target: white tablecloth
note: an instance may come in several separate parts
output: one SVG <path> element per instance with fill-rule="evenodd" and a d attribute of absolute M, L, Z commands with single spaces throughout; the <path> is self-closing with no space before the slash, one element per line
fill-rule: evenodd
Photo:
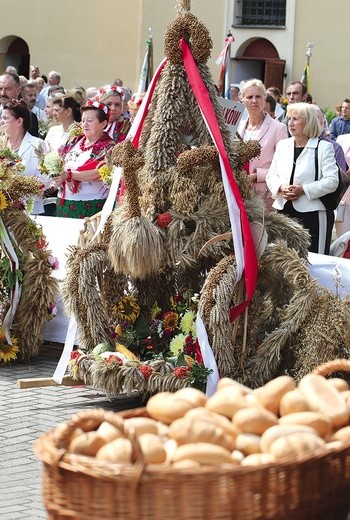
<path fill-rule="evenodd" d="M 65 275 L 67 254 L 69 246 L 77 245 L 80 231 L 84 227 L 84 219 L 78 219 L 62 218 L 46 216 L 36 216 L 32 218 L 42 226 L 43 232 L 48 242 L 48 248 L 52 251 L 52 255 L 58 258 L 59 264 L 59 268 L 52 273 L 61 285 Z M 65 312 L 62 300 L 61 294 L 59 294 L 58 299 L 56 303 L 58 312 L 54 318 L 45 324 L 43 332 L 43 340 L 50 341 L 64 344 L 68 327 L 68 318 Z"/>
<path fill-rule="evenodd" d="M 73 219 L 43 216 L 37 216 L 33 219 L 41 225 L 53 255 L 57 257 L 59 261 L 59 269 L 52 272 L 61 283 L 65 275 L 67 252 L 68 247 L 78 243 L 79 233 L 84 225 L 84 220 L 80 219 Z M 330 289 L 341 297 L 350 297 L 350 260 L 337 257 L 309 253 L 308 258 L 310 264 L 309 269 L 311 275 L 319 280 L 322 285 Z M 48 341 L 52 341 L 61 343 L 65 342 L 68 325 L 68 319 L 64 311 L 64 309 L 60 294 L 57 302 L 58 312 L 57 316 L 45 325 L 43 338 Z"/>

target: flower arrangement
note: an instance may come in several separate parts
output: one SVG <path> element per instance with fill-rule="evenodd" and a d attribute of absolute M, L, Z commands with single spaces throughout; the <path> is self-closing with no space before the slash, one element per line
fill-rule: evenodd
<path fill-rule="evenodd" d="M 8 147 L 6 139 L 0 137 L 0 214 L 4 211 L 11 207 L 18 209 L 23 210 L 29 207 L 31 203 L 32 196 L 39 193 L 41 188 L 41 182 L 33 177 L 22 175 L 25 167 L 20 157 Z"/>
<path fill-rule="evenodd" d="M 171 385 L 177 388 L 184 386 L 192 386 L 204 390 L 207 378 L 211 372 L 204 365 L 196 334 L 195 322 L 199 295 L 188 292 L 171 296 L 166 309 L 160 309 L 156 302 L 151 310 L 150 320 L 146 319 L 137 298 L 132 295 L 123 296 L 113 307 L 112 320 L 115 324 L 110 344 L 106 342 L 96 346 L 89 355 L 81 350 L 72 352 L 70 363 L 70 371 L 73 377 L 79 378 L 79 367 L 90 362 L 90 371 L 96 379 L 93 384 L 98 387 L 103 387 L 101 375 L 113 371 L 120 387 L 122 386 L 124 372 L 126 379 L 133 371 L 133 390 L 145 390 L 145 381 L 149 384 L 148 391 L 156 390 L 160 391 L 165 380 Z M 114 390 L 118 391 L 118 384 Z"/>
<path fill-rule="evenodd" d="M 100 180 L 107 186 L 110 187 L 112 183 L 113 177 L 113 166 L 110 152 L 106 152 L 105 160 L 99 163 L 98 170 L 100 176 Z"/>
<path fill-rule="evenodd" d="M 18 341 L 16 337 L 11 337 L 11 344 L 7 341 L 4 329 L 0 326 L 0 364 L 6 364 L 16 359 L 19 351 Z"/>
<path fill-rule="evenodd" d="M 53 150 L 46 152 L 41 142 L 38 146 L 35 151 L 38 158 L 38 166 L 40 171 L 45 175 L 51 178 L 57 177 L 63 174 L 64 170 L 64 161 L 62 157 L 58 152 Z"/>
<path fill-rule="evenodd" d="M 83 135 L 83 130 L 80 124 L 76 122 L 75 122 L 69 127 L 68 132 L 68 134 L 70 139 L 75 137 L 79 137 Z"/>

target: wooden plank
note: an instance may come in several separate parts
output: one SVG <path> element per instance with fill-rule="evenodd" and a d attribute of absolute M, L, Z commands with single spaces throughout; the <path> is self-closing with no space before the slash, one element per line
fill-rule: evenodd
<path fill-rule="evenodd" d="M 57 384 L 52 378 L 37 378 L 19 379 L 16 383 L 16 387 L 21 389 L 28 388 L 35 388 L 51 386 L 80 386 L 86 384 L 82 381 L 78 380 L 80 381 L 75 380 L 69 375 L 65 375 L 62 380 L 61 385 Z"/>

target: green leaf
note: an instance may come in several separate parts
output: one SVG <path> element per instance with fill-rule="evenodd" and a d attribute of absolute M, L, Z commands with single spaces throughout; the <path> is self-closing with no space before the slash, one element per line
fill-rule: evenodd
<path fill-rule="evenodd" d="M 186 366 L 185 356 L 183 352 L 177 357 L 176 366 Z"/>
<path fill-rule="evenodd" d="M 135 331 L 138 338 L 145 338 L 149 336 L 149 325 L 146 319 L 140 316 L 134 323 L 133 327 Z"/>
<path fill-rule="evenodd" d="M 15 284 L 16 280 L 16 278 L 15 273 L 14 273 L 11 271 L 9 271 L 7 277 L 8 281 L 9 289 L 12 290 Z"/>
<path fill-rule="evenodd" d="M 23 273 L 20 269 L 16 269 L 16 276 L 19 282 L 22 282 L 23 280 Z"/>

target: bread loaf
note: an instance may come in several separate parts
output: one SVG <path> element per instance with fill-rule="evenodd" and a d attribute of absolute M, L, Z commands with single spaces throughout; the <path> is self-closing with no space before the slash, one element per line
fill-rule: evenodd
<path fill-rule="evenodd" d="M 232 419 L 233 423 L 237 426 L 240 431 L 246 433 L 250 433 L 258 435 L 261 435 L 270 427 L 278 424 L 278 418 L 270 411 L 260 407 L 248 407 L 237 411 L 234 415 Z"/>
<path fill-rule="evenodd" d="M 325 438 L 329 436 L 331 432 L 332 424 L 330 418 L 323 414 L 319 412 L 306 411 L 302 412 L 292 413 L 284 416 L 279 419 L 279 424 L 296 424 L 305 425 L 314 428 L 320 437 Z"/>
<path fill-rule="evenodd" d="M 325 441 L 313 433 L 307 432 L 294 432 L 294 433 L 280 437 L 271 444 L 269 452 L 277 459 L 296 457 L 306 453 L 313 452 L 320 448 L 325 446 Z"/>
<path fill-rule="evenodd" d="M 349 424 L 349 411 L 345 400 L 341 393 L 322 376 L 314 374 L 309 374 L 304 376 L 299 383 L 299 387 L 312 411 L 317 411 L 323 413 L 331 419 L 334 428 L 338 429 Z"/>

